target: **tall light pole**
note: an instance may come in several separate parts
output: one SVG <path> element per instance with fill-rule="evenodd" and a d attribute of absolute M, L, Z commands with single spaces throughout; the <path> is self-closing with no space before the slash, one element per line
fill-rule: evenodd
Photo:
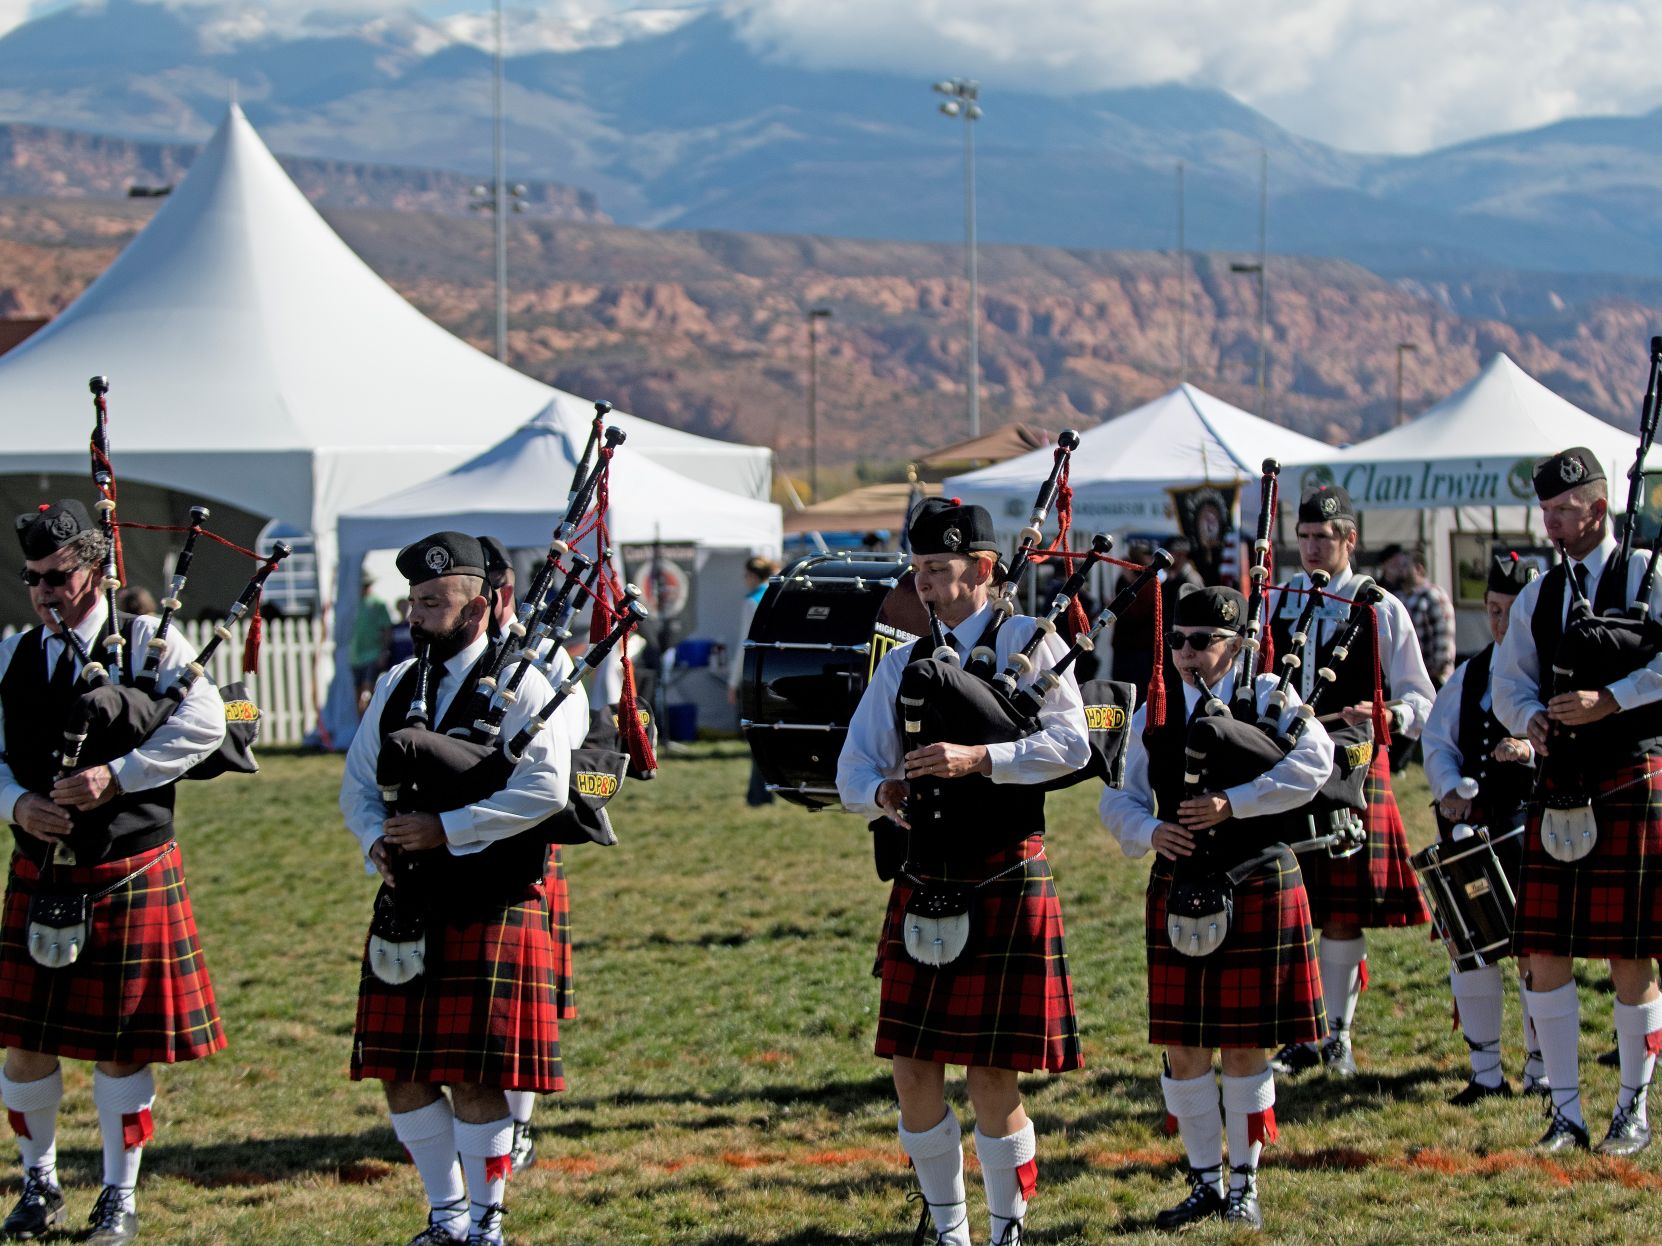
<path fill-rule="evenodd" d="M 1411 352 L 1417 352 L 1419 348 L 1415 342 L 1398 342 L 1395 347 L 1396 355 L 1395 396 L 1396 417 L 1395 426 L 1403 425 L 1403 380 L 1404 354 Z"/>
<path fill-rule="evenodd" d="M 1183 160 L 1179 160 L 1176 165 L 1177 225 L 1177 259 L 1179 282 L 1178 317 L 1178 352 L 1179 356 L 1178 383 L 1183 384 L 1186 380 L 1186 261 L 1185 212 L 1185 168 Z"/>
<path fill-rule="evenodd" d="M 522 196 L 527 192 L 523 184 L 508 188 L 505 181 L 504 78 L 504 26 L 501 0 L 495 0 L 494 11 L 495 47 L 493 61 L 493 181 L 491 186 L 478 185 L 473 188 L 474 209 L 493 212 L 494 216 L 495 332 L 495 358 L 505 362 L 507 329 L 506 291 L 507 272 L 506 249 L 506 219 L 509 211 L 523 212 Z"/>
<path fill-rule="evenodd" d="M 833 314 L 831 309 L 822 307 L 808 309 L 806 315 L 809 338 L 808 420 L 809 442 L 809 487 L 812 501 L 816 503 L 822 500 L 818 488 L 817 463 L 817 326 L 820 320 L 830 318 Z"/>
<path fill-rule="evenodd" d="M 978 286 L 974 169 L 973 123 L 983 114 L 977 101 L 979 88 L 975 80 L 955 78 L 937 82 L 932 89 L 949 97 L 939 105 L 940 112 L 949 117 L 960 117 L 964 120 L 965 157 L 965 186 L 966 258 L 969 289 L 969 341 L 968 384 L 970 436 L 979 437 Z"/>
<path fill-rule="evenodd" d="M 1259 323 L 1257 371 L 1257 413 L 1261 419 L 1266 417 L 1267 308 L 1267 150 L 1261 149 L 1260 209 L 1259 218 L 1259 258 L 1256 264 L 1246 263 L 1232 263 L 1231 272 L 1257 274 Z"/>

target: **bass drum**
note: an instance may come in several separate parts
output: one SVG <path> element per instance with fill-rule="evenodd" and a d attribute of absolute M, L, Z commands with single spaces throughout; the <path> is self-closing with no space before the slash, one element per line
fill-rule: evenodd
<path fill-rule="evenodd" d="M 744 643 L 740 726 L 769 790 L 794 803 L 813 809 L 839 806 L 835 770 L 850 720 L 878 662 L 892 648 L 909 643 L 928 631 L 927 614 L 912 588 L 909 555 L 856 554 L 816 554 L 796 562 L 771 580 L 755 611 L 749 636 Z"/>

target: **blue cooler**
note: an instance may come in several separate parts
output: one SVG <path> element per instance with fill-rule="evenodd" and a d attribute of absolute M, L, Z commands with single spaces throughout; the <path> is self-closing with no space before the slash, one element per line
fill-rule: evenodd
<path fill-rule="evenodd" d="M 665 706 L 665 728 L 668 739 L 673 742 L 691 742 L 697 739 L 698 709 L 696 703 L 676 703 Z"/>

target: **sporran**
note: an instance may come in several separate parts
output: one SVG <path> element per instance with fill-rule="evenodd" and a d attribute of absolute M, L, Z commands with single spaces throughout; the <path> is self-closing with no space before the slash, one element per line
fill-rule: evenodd
<path fill-rule="evenodd" d="M 1234 889 L 1228 877 L 1220 874 L 1198 879 L 1173 880 L 1168 894 L 1166 932 L 1171 946 L 1182 955 L 1202 957 L 1217 951 L 1228 935 L 1234 908 Z"/>

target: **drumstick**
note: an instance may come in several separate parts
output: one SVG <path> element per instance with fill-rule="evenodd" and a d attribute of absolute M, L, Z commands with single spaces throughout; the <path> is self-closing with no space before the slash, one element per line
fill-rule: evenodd
<path fill-rule="evenodd" d="M 1341 721 L 1344 715 L 1343 710 L 1320 716 L 1315 720 L 1325 725 Z M 1384 709 L 1388 712 L 1401 707 L 1406 704 L 1405 700 L 1399 699 L 1384 702 Z"/>

